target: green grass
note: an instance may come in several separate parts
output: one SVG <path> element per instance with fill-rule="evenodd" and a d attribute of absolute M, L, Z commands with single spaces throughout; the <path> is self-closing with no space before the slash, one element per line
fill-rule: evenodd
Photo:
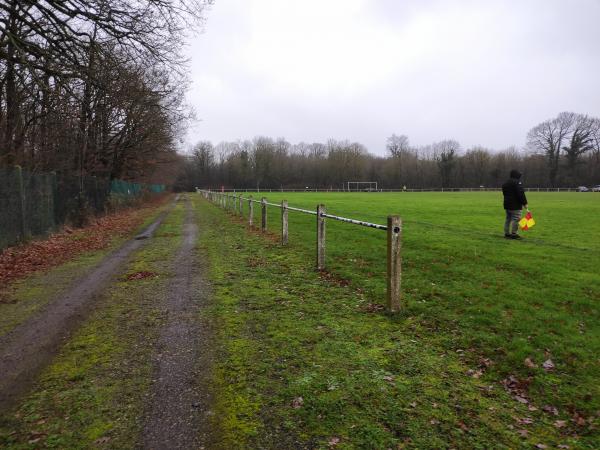
<path fill-rule="evenodd" d="M 215 289 L 214 320 L 220 324 L 219 341 L 225 356 L 217 366 L 218 410 L 226 446 L 284 448 L 298 444 L 326 448 L 331 439 L 340 438 L 337 448 L 385 448 L 399 446 L 419 448 L 478 448 L 568 444 L 573 448 L 598 448 L 600 353 L 600 195 L 530 193 L 530 207 L 538 224 L 519 242 L 502 239 L 503 211 L 498 193 L 295 194 L 265 193 L 271 203 L 286 198 L 290 205 L 314 209 L 317 203 L 325 203 L 329 212 L 384 224 L 388 213 L 403 216 L 403 290 L 408 309 L 398 318 L 371 311 L 373 303 L 383 304 L 385 293 L 385 232 L 327 221 L 327 266 L 336 277 L 350 281 L 348 288 L 320 278 L 314 270 L 315 217 L 290 213 L 290 247 L 282 248 L 274 241 L 243 230 L 243 224 L 211 205 L 198 201 L 205 232 L 201 239 L 209 257 Z M 500 383 L 510 375 L 518 379 L 528 404 L 519 403 Z M 279 233 L 279 211 L 269 207 L 269 229 Z M 541 365 L 550 358 L 556 369 L 547 372 Z M 558 417 L 543 410 L 549 406 L 558 409 Z M 523 362 L 529 357 L 538 367 L 530 368 Z M 531 418 L 531 425 L 518 422 L 522 418 Z M 290 406 L 301 396 L 302 405 Z M 528 430 L 525 438 L 517 430 Z"/>
<path fill-rule="evenodd" d="M 64 346 L 52 363 L 41 374 L 39 380 L 14 413 L 0 418 L 0 447 L 13 449 L 54 448 L 133 448 L 139 445 L 143 419 L 144 403 L 152 378 L 152 365 L 151 354 L 165 319 L 160 308 L 171 278 L 173 258 L 180 244 L 184 210 L 180 203 L 168 216 L 144 247 L 131 256 L 123 271 L 98 299 L 92 314 Z M 126 281 L 126 275 L 142 271 L 154 272 L 156 276 L 138 280 Z"/>

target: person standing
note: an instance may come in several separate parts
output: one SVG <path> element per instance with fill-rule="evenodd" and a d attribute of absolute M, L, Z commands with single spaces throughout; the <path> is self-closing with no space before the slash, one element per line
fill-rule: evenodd
<path fill-rule="evenodd" d="M 506 217 L 504 227 L 504 236 L 508 239 L 521 239 L 518 233 L 518 224 L 521 217 L 521 212 L 523 208 L 528 208 L 528 204 L 521 180 L 522 174 L 517 170 L 511 170 L 510 175 L 510 179 L 505 182 L 502 186 L 502 190 L 504 199 L 503 204 L 506 213 Z"/>

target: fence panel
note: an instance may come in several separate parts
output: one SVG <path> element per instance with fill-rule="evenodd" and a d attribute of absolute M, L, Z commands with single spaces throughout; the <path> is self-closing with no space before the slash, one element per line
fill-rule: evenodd
<path fill-rule="evenodd" d="M 0 249 L 13 244 L 24 238 L 23 233 L 23 220 L 21 183 L 20 168 L 0 168 Z"/>
<path fill-rule="evenodd" d="M 24 210 L 25 233 L 25 237 L 36 236 L 44 236 L 50 233 L 55 229 L 53 185 L 53 174 L 32 174 L 26 171 L 22 171 L 22 178 L 25 212 Z"/>

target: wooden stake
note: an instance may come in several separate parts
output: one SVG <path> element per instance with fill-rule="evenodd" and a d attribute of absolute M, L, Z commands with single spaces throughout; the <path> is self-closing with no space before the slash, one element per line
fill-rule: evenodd
<path fill-rule="evenodd" d="M 288 204 L 287 200 L 283 200 L 281 203 L 282 225 L 282 245 L 284 246 L 288 244 Z"/>
<path fill-rule="evenodd" d="M 267 206 L 266 204 L 267 200 L 264 196 L 261 200 L 261 232 L 265 233 L 267 230 Z"/>
<path fill-rule="evenodd" d="M 404 307 L 401 296 L 401 257 L 402 235 L 402 219 L 398 216 L 388 216 L 387 223 L 387 308 L 388 312 L 395 313 L 401 311 Z"/>
<path fill-rule="evenodd" d="M 317 206 L 317 269 L 321 270 L 325 269 L 325 262 L 326 240 L 326 225 L 325 218 L 320 215 L 326 213 L 325 205 L 321 204 Z"/>
<path fill-rule="evenodd" d="M 254 206 L 253 208 L 254 203 L 252 197 L 253 196 L 249 196 L 249 201 L 248 199 L 249 205 L 249 214 L 248 223 L 251 228 L 253 225 Z"/>

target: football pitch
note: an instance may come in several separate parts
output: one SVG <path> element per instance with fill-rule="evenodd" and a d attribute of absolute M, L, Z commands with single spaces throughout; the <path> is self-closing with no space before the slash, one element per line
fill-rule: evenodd
<path fill-rule="evenodd" d="M 529 206 L 537 224 L 517 242 L 503 237 L 504 215 L 501 192 L 457 193 L 315 193 L 257 192 L 241 194 L 278 203 L 285 198 L 290 206 L 315 210 L 317 204 L 325 204 L 328 213 L 386 225 L 386 215 L 399 214 L 403 221 L 403 259 L 402 290 L 407 306 L 401 317 L 385 323 L 380 330 L 402 330 L 400 334 L 426 353 L 431 351 L 455 357 L 463 364 L 465 377 L 486 383 L 492 388 L 503 390 L 524 412 L 514 414 L 533 415 L 534 419 L 520 418 L 507 427 L 524 427 L 518 420 L 534 420 L 529 431 L 559 444 L 561 433 L 572 444 L 594 445 L 594 422 L 600 408 L 600 305 L 600 193 L 528 193 Z M 327 220 L 326 268 L 341 285 L 348 284 L 355 294 L 352 300 L 363 314 L 353 312 L 344 316 L 344 327 L 355 325 L 358 333 L 371 316 L 365 316 L 364 311 L 379 312 L 385 301 L 386 235 L 383 231 Z M 290 251 L 303 253 L 307 265 L 314 264 L 316 239 L 316 217 L 289 211 Z M 268 207 L 268 230 L 279 234 L 281 213 L 278 208 Z M 386 361 L 391 373 L 402 369 L 403 361 Z M 443 359 L 437 359 L 429 369 L 445 371 Z M 260 205 L 254 204 L 254 224 L 260 224 Z M 247 220 L 248 206 L 246 201 L 242 212 Z M 420 377 L 430 377 L 430 373 L 416 373 Z M 578 441 L 577 436 L 587 436 L 589 440 Z"/>

